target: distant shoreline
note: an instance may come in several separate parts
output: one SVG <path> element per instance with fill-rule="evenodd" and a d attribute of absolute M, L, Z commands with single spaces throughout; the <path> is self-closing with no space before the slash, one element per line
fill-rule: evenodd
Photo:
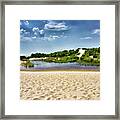
<path fill-rule="evenodd" d="M 73 69 L 69 70 L 71 69 L 67 70 L 66 70 L 60 69 L 62 70 L 20 70 L 20 72 L 55 72 L 53 71 L 58 72 L 65 72 L 63 71 L 68 72 L 78 72 L 76 71 L 81 72 L 100 72 L 100 70 L 81 70 L 75 69 L 75 70 Z"/>

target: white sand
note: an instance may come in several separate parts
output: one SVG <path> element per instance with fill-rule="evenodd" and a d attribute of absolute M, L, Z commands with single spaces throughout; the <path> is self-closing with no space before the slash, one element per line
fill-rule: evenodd
<path fill-rule="evenodd" d="M 74 71 L 76 72 L 68 71 L 70 72 L 66 71 L 54 71 L 50 72 L 21 72 L 21 76 L 20 91 L 20 98 L 23 100 L 81 100 L 96 100 L 100 99 L 100 72 L 86 72 Z"/>

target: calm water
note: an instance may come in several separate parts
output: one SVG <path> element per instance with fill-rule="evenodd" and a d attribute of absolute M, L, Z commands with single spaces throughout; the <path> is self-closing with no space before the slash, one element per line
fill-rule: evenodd
<path fill-rule="evenodd" d="M 88 66 L 80 65 L 80 64 L 75 62 L 73 63 L 53 63 L 52 61 L 52 63 L 40 61 L 31 61 L 34 65 L 34 67 L 31 67 L 27 68 L 23 66 L 20 67 L 21 70 L 61 70 L 62 69 L 63 70 L 76 69 L 80 70 L 78 69 L 83 70 L 98 70 L 99 72 L 99 67 L 97 66 Z"/>

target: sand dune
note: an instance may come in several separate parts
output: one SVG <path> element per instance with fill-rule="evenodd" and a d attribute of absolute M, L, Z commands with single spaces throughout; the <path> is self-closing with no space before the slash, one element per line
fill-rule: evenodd
<path fill-rule="evenodd" d="M 79 72 L 81 71 L 75 72 L 71 72 L 73 71 L 67 72 L 56 72 L 52 71 L 54 72 L 21 72 L 20 75 L 21 73 L 20 79 L 21 77 L 20 88 L 20 99 L 23 100 L 99 100 L 100 98 L 100 72 Z"/>

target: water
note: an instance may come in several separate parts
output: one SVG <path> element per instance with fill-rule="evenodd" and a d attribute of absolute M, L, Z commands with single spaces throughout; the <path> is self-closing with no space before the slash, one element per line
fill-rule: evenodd
<path fill-rule="evenodd" d="M 80 64 L 75 62 L 71 63 L 56 63 L 52 62 L 52 63 L 40 61 L 31 61 L 34 65 L 34 67 L 31 67 L 27 68 L 23 66 L 20 67 L 21 70 L 72 70 L 76 69 L 81 70 L 98 70 L 99 72 L 99 67 L 97 66 L 90 66 L 80 65 Z"/>

